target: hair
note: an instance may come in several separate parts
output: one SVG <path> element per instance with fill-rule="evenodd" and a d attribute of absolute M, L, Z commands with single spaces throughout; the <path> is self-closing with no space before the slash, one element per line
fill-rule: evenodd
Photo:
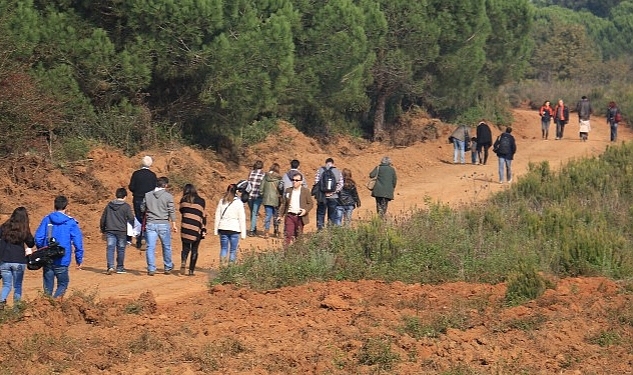
<path fill-rule="evenodd" d="M 257 160 L 253 165 L 252 170 L 262 169 L 264 165 L 262 160 Z"/>
<path fill-rule="evenodd" d="M 193 184 L 187 183 L 183 188 L 183 196 L 181 200 L 181 202 L 193 203 L 194 201 L 198 196 L 197 190 Z"/>
<path fill-rule="evenodd" d="M 169 180 L 168 177 L 163 176 L 158 178 L 156 183 L 156 187 L 161 188 L 165 188 L 169 184 Z"/>
<path fill-rule="evenodd" d="M 116 198 L 121 199 L 125 198 L 127 195 L 127 190 L 123 187 L 116 189 L 115 196 Z"/>
<path fill-rule="evenodd" d="M 545 100 L 543 104 L 544 107 L 547 103 L 552 103 L 548 100 Z"/>
<path fill-rule="evenodd" d="M 222 203 L 228 203 L 232 201 L 235 197 L 237 192 L 237 185 L 235 184 L 230 184 L 229 186 L 228 184 L 226 191 L 223 196 L 221 200 Z"/>
<path fill-rule="evenodd" d="M 153 163 L 153 160 L 151 156 L 150 156 L 147 155 L 142 158 L 142 166 L 145 167 L 149 168 Z"/>
<path fill-rule="evenodd" d="M 290 178 L 291 180 L 295 178 L 297 176 L 301 177 L 301 180 L 303 180 L 303 175 L 299 172 L 294 172 Z"/>
<path fill-rule="evenodd" d="M 616 103 L 617 102 L 611 101 L 610 101 L 608 105 L 609 108 L 615 108 L 617 106 Z"/>
<path fill-rule="evenodd" d="M 57 196 L 54 200 L 54 209 L 57 211 L 65 210 L 68 204 L 68 200 L 66 196 L 60 195 L 61 196 Z"/>
<path fill-rule="evenodd" d="M 341 172 L 342 176 L 344 180 L 344 188 L 350 188 L 354 186 L 355 186 L 355 182 L 352 177 L 352 173 L 350 169 L 346 168 L 343 168 Z"/>
<path fill-rule="evenodd" d="M 270 171 L 272 171 L 278 174 L 279 174 L 280 170 L 280 165 L 277 163 L 273 163 L 270 168 Z"/>
<path fill-rule="evenodd" d="M 505 131 L 507 133 L 511 133 L 512 131 L 512 127 L 508 126 Z"/>
<path fill-rule="evenodd" d="M 332 163 L 333 165 L 334 161 L 333 158 L 330 157 L 325 160 L 326 165 L 328 163 Z"/>
<path fill-rule="evenodd" d="M 1 238 L 7 242 L 13 244 L 19 244 L 25 241 L 31 234 L 29 223 L 29 218 L 28 213 L 25 207 L 20 206 L 14 210 L 9 219 L 0 226 L 1 233 Z"/>
<path fill-rule="evenodd" d="M 392 162 L 389 156 L 384 156 L 383 158 L 382 156 L 381 163 L 379 164 L 388 165 L 392 165 Z"/>
<path fill-rule="evenodd" d="M 293 159 L 292 161 L 291 159 L 290 165 L 292 169 L 297 169 L 300 165 L 300 164 L 299 160 L 295 159 Z"/>
<path fill-rule="evenodd" d="M 587 96 L 584 95 L 580 98 L 584 100 L 587 99 Z"/>

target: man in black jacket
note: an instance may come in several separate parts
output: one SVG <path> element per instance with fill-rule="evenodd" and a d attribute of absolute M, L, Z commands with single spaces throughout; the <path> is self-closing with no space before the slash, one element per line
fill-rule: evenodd
<path fill-rule="evenodd" d="M 511 135 L 512 129 L 511 127 L 507 127 L 504 133 L 499 136 L 495 142 L 494 146 L 494 150 L 499 159 L 498 170 L 499 168 L 499 183 L 503 185 L 504 179 L 504 168 L 508 184 L 512 182 L 512 176 L 511 165 L 513 157 L 516 152 L 516 145 L 515 138 Z"/>
<path fill-rule="evenodd" d="M 482 120 L 478 125 L 476 129 L 477 147 L 477 151 L 479 162 L 484 165 L 486 165 L 489 154 L 489 149 L 492 145 L 492 135 L 490 127 Z M 481 154 L 483 150 L 483 155 Z"/>
<path fill-rule="evenodd" d="M 155 173 L 149 169 L 153 162 L 151 157 L 146 155 L 142 159 L 142 165 L 141 169 L 135 171 L 132 175 L 128 188 L 132 192 L 134 213 L 137 220 L 141 223 L 143 223 L 143 213 L 141 209 L 141 205 L 145 197 L 145 194 L 155 189 L 157 185 L 157 177 Z M 136 247 L 140 249 L 141 247 L 141 242 L 144 234 L 142 233 L 136 237 Z"/>

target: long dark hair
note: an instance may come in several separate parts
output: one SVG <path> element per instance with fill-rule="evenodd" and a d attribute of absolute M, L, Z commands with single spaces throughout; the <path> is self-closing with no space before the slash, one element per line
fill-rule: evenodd
<path fill-rule="evenodd" d="M 1 233 L 1 238 L 6 241 L 13 244 L 18 244 L 26 240 L 31 233 L 29 223 L 29 218 L 28 213 L 25 207 L 18 207 L 13 212 L 10 218 L 0 226 Z"/>
<path fill-rule="evenodd" d="M 237 192 L 237 185 L 235 184 L 229 184 L 226 191 L 222 198 L 222 203 L 224 204 L 229 203 L 234 200 L 235 197 Z"/>
<path fill-rule="evenodd" d="M 188 183 L 184 186 L 183 191 L 183 196 L 181 200 L 181 202 L 193 203 L 195 199 L 199 197 L 199 196 L 195 187 L 193 184 Z"/>

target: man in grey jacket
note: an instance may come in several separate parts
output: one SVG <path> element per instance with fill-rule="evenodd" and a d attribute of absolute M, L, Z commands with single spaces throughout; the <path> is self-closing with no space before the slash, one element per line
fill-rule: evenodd
<path fill-rule="evenodd" d="M 169 181 L 167 177 L 159 177 L 157 181 L 155 189 L 145 194 L 145 198 L 143 204 L 143 208 L 146 213 L 146 239 L 147 243 L 146 256 L 148 275 L 152 276 L 156 273 L 155 255 L 156 239 L 159 237 L 161 242 L 165 274 L 170 274 L 173 268 L 171 242 L 170 221 L 173 232 L 177 232 L 175 208 L 173 196 L 166 189 L 168 186 Z"/>

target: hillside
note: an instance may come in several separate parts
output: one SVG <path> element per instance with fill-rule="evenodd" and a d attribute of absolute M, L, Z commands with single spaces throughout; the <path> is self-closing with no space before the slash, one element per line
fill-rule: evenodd
<path fill-rule="evenodd" d="M 386 284 L 379 281 L 317 283 L 261 293 L 228 285 L 207 289 L 208 277 L 217 266 L 219 242 L 213 235 L 202 242 L 197 276 L 168 275 L 146 276 L 144 252 L 128 248 L 125 275 L 105 275 L 105 245 L 97 229 L 101 211 L 117 187 L 126 186 L 142 155 L 129 159 L 116 151 L 101 148 L 92 151 L 89 159 L 59 170 L 30 155 L 6 166 L 0 210 L 3 222 L 14 207 L 23 205 L 30 210 L 33 229 L 51 208 L 55 194 L 70 196 L 69 213 L 78 219 L 85 235 L 86 253 L 83 270 L 72 269 L 69 297 L 59 306 L 40 298 L 41 272 L 27 272 L 23 297 L 34 303 L 24 319 L 2 330 L 1 370 L 26 363 L 24 374 L 57 373 L 151 374 L 155 373 L 334 374 L 362 373 L 433 374 L 459 369 L 488 374 L 540 373 L 629 374 L 631 366 L 631 328 L 616 337 L 608 316 L 616 313 L 633 321 L 630 298 L 615 282 L 600 278 L 558 280 L 557 288 L 525 306 L 510 308 L 502 306 L 505 285 L 477 285 L 458 283 L 435 286 L 423 285 Z M 508 186 L 498 184 L 496 156 L 492 155 L 488 165 L 452 165 L 452 146 L 444 142 L 453 126 L 437 124 L 437 138 L 398 148 L 345 139 L 323 146 L 286 125 L 264 142 L 244 152 L 238 165 L 225 164 L 214 153 L 190 148 L 147 151 L 156 160 L 152 168 L 159 175 L 168 175 L 175 184 L 193 182 L 207 200 L 210 214 L 227 184 L 246 177 L 253 161 L 261 159 L 267 167 L 276 160 L 285 171 L 291 158 L 298 158 L 310 178 L 327 157 L 334 157 L 338 168 L 349 167 L 360 185 L 366 183 L 368 173 L 384 154 L 392 158 L 400 181 L 389 210 L 393 216 L 402 216 L 415 207 L 423 207 L 427 198 L 457 206 L 475 203 Z M 588 143 L 577 140 L 577 124 L 569 124 L 563 141 L 541 141 L 539 117 L 535 111 L 515 110 L 513 129 L 519 148 L 512 168 L 519 180 L 530 162 L 549 161 L 554 168 L 572 159 L 600 154 L 608 145 L 608 129 L 603 118 L 594 118 Z M 280 242 L 276 239 L 249 238 L 241 243 L 242 250 L 261 251 Z M 354 215 L 360 221 L 375 212 L 375 205 L 367 190 L 362 189 L 362 206 Z M 461 328 L 440 332 L 447 320 L 458 322 Z M 620 141 L 633 139 L 630 129 L 620 127 Z M 180 244 L 176 237 L 173 255 L 179 254 Z M 423 325 L 437 328 L 436 332 L 421 331 Z M 421 118 L 416 126 L 422 128 L 429 120 Z M 307 230 L 314 230 L 314 219 Z"/>

